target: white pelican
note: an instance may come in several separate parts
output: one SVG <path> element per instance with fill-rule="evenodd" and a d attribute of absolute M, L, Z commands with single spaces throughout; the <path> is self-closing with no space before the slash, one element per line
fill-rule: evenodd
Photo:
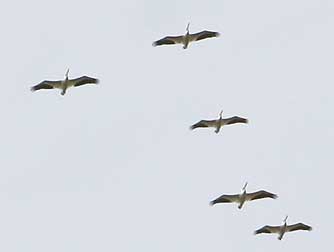
<path fill-rule="evenodd" d="M 177 44 L 183 44 L 183 49 L 187 48 L 190 42 L 197 41 L 204 39 L 214 37 L 218 37 L 220 34 L 218 32 L 208 31 L 205 30 L 197 33 L 191 34 L 189 32 L 189 27 L 190 23 L 189 22 L 186 29 L 186 33 L 185 35 L 177 36 L 167 36 L 159 40 L 156 41 L 151 45 L 156 46 L 164 45 Z"/>
<path fill-rule="evenodd" d="M 62 90 L 61 95 L 65 95 L 66 91 L 69 87 L 75 87 L 87 84 L 96 84 L 99 82 L 98 79 L 92 78 L 87 76 L 83 76 L 75 79 L 68 79 L 69 69 L 67 69 L 64 80 L 54 81 L 45 80 L 38 84 L 32 87 L 31 86 L 31 91 L 36 91 L 42 89 L 52 89 L 57 88 Z"/>
<path fill-rule="evenodd" d="M 218 133 L 220 130 L 222 126 L 231 124 L 240 123 L 248 123 L 248 121 L 247 119 L 236 116 L 235 116 L 228 118 L 224 118 L 223 120 L 222 116 L 223 110 L 222 110 L 219 115 L 219 119 L 215 120 L 202 120 L 196 123 L 190 127 L 191 130 L 202 127 L 211 127 L 216 128 L 215 133 Z"/>
<path fill-rule="evenodd" d="M 311 231 L 312 229 L 312 227 L 302 223 L 299 223 L 291 225 L 287 225 L 287 220 L 288 216 L 286 216 L 283 222 L 283 225 L 279 226 L 271 226 L 267 225 L 259 229 L 254 232 L 255 235 L 263 233 L 275 233 L 279 234 L 278 239 L 281 240 L 286 232 L 290 232 L 300 230 L 304 230 Z"/>
<path fill-rule="evenodd" d="M 234 203 L 232 202 L 238 203 L 238 208 L 241 209 L 243 205 L 246 201 L 250 201 L 265 198 L 269 198 L 276 199 L 278 196 L 269 192 L 262 190 L 251 193 L 246 193 L 246 188 L 248 183 L 246 182 L 242 190 L 241 194 L 227 195 L 223 195 L 214 200 L 209 203 L 212 205 L 214 205 L 218 203 Z"/>

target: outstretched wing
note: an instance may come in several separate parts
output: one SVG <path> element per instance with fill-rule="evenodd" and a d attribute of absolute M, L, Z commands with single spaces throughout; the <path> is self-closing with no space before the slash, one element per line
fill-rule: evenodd
<path fill-rule="evenodd" d="M 211 206 L 212 205 L 219 203 L 229 203 L 238 202 L 239 200 L 239 195 L 237 194 L 233 195 L 223 195 L 210 202 Z"/>
<path fill-rule="evenodd" d="M 273 194 L 269 192 L 262 190 L 259 191 L 251 193 L 247 193 L 246 195 L 246 199 L 250 201 L 253 200 L 255 200 L 265 198 L 269 198 L 276 199 L 278 196 L 275 194 Z"/>
<path fill-rule="evenodd" d="M 165 45 L 169 45 L 173 44 L 182 43 L 183 39 L 183 36 L 167 36 L 163 38 L 152 43 L 154 44 L 151 45 L 156 46 Z"/>
<path fill-rule="evenodd" d="M 61 85 L 61 81 L 50 81 L 46 80 L 36 85 L 31 87 L 31 91 L 36 91 L 42 89 L 48 89 L 59 88 Z"/>
<path fill-rule="evenodd" d="M 73 82 L 73 86 L 75 87 L 87 84 L 96 84 L 100 81 L 98 79 L 86 76 L 84 76 L 74 79 L 72 79 L 71 82 Z"/>
<path fill-rule="evenodd" d="M 287 227 L 287 231 L 290 232 L 300 230 L 304 230 L 311 231 L 312 229 L 312 227 L 302 223 L 298 223 L 293 225 L 288 225 Z"/>
<path fill-rule="evenodd" d="M 247 119 L 240 117 L 236 116 L 233 116 L 233 117 L 222 119 L 224 120 L 226 125 L 238 123 L 248 123 L 248 119 Z"/>
<path fill-rule="evenodd" d="M 190 34 L 190 41 L 197 41 L 202 40 L 207 38 L 218 37 L 221 35 L 217 32 L 209 31 L 203 30 L 205 31 L 197 32 L 199 33 Z"/>
<path fill-rule="evenodd" d="M 259 229 L 254 232 L 255 235 L 263 233 L 279 233 L 280 229 L 280 226 L 271 226 L 267 225 Z"/>
<path fill-rule="evenodd" d="M 191 126 L 190 127 L 191 130 L 198 128 L 209 127 L 216 127 L 217 121 L 218 120 L 202 120 L 196 123 Z"/>

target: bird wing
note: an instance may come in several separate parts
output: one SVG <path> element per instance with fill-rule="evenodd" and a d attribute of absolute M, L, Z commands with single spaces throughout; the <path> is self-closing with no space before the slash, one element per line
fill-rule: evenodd
<path fill-rule="evenodd" d="M 210 202 L 211 206 L 212 205 L 219 203 L 229 203 L 238 202 L 239 200 L 239 195 L 237 194 L 233 195 L 223 195 Z"/>
<path fill-rule="evenodd" d="M 276 194 L 273 194 L 269 192 L 262 190 L 259 191 L 251 193 L 247 193 L 246 196 L 246 200 L 250 200 L 248 201 L 255 200 L 265 198 L 270 198 L 274 199 L 278 197 Z"/>
<path fill-rule="evenodd" d="M 256 234 L 267 233 L 279 233 L 280 231 L 280 226 L 271 226 L 267 225 L 259 229 L 254 232 L 255 236 Z"/>
<path fill-rule="evenodd" d="M 191 130 L 196 129 L 194 128 L 205 127 L 216 127 L 217 121 L 218 120 L 202 120 L 196 123 L 191 126 L 190 127 Z"/>
<path fill-rule="evenodd" d="M 154 44 L 151 45 L 155 46 L 166 45 L 181 43 L 182 43 L 183 39 L 183 36 L 167 36 L 163 38 L 152 43 Z"/>
<path fill-rule="evenodd" d="M 226 125 L 238 123 L 248 123 L 248 119 L 242 118 L 237 116 L 233 116 L 233 117 L 223 119 L 224 124 Z"/>
<path fill-rule="evenodd" d="M 288 225 L 287 227 L 287 231 L 290 232 L 300 230 L 304 230 L 311 231 L 312 229 L 312 227 L 302 223 L 296 223 L 298 224 Z"/>
<path fill-rule="evenodd" d="M 190 34 L 190 41 L 196 41 L 208 38 L 217 37 L 220 35 L 218 32 L 208 31 L 204 30 L 206 31 L 197 32 L 199 33 Z"/>
<path fill-rule="evenodd" d="M 84 76 L 74 79 L 72 79 L 71 82 L 73 82 L 73 86 L 75 87 L 87 84 L 96 84 L 100 81 L 98 79 L 86 76 Z"/>
<path fill-rule="evenodd" d="M 36 85 L 31 87 L 31 91 L 36 91 L 42 89 L 47 89 L 60 88 L 62 81 L 50 81 L 46 80 Z"/>

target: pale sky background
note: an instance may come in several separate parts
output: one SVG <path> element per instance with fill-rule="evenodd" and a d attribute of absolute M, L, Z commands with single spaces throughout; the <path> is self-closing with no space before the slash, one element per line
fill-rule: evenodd
<path fill-rule="evenodd" d="M 1 48 L 0 67 L 2 75 L 1 106 L 0 250 L 8 252 L 139 251 L 151 252 L 254 251 L 329 251 L 333 248 L 332 233 L 334 205 L 332 201 L 334 121 L 334 76 L 333 72 L 334 44 L 334 0 L 322 0 L 158 1 L 154 0 L 140 1 L 13 1 L 2 1 L 0 11 Z M 249 182 L 248 191 L 263 189 L 279 194 L 279 199 L 247 203 L 240 212 L 235 204 L 209 206 L 209 201 L 224 193 L 239 193 L 245 181 Z M 69 89 L 64 98 L 57 89 L 31 93 L 28 88 L 45 79 L 62 79 L 68 66 L 71 78 L 87 75 L 100 79 L 100 85 Z M 181 45 L 152 48 L 152 42 L 165 36 L 184 34 L 187 22 L 191 22 L 190 31 L 197 32 L 205 29 L 221 32 L 222 37 L 194 43 L 185 51 Z M 273 235 L 254 236 L 252 231 L 266 224 L 279 225 L 287 213 L 289 223 L 303 222 L 314 227 L 312 232 L 296 232 L 287 234 L 281 242 Z M 189 130 L 189 126 L 199 120 L 216 118 L 222 108 L 226 117 L 236 115 L 249 118 L 250 124 L 227 126 L 217 135 L 210 129 Z"/>

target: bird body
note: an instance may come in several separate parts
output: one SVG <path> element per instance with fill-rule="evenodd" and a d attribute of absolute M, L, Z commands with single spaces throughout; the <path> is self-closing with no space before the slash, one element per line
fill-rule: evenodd
<path fill-rule="evenodd" d="M 85 76 L 78 77 L 80 78 L 70 79 L 68 78 L 68 74 L 69 70 L 68 69 L 66 73 L 66 77 L 64 80 L 52 81 L 46 80 L 32 87 L 31 86 L 31 91 L 36 91 L 42 89 L 60 89 L 62 90 L 61 95 L 65 95 L 67 89 L 71 87 L 75 87 L 87 84 L 96 84 L 100 81 L 97 79 L 91 77 Z"/>
<path fill-rule="evenodd" d="M 278 196 L 269 192 L 262 190 L 251 193 L 247 193 L 246 190 L 247 182 L 242 189 L 242 193 L 238 194 L 230 195 L 222 195 L 209 203 L 213 205 L 220 203 L 236 203 L 238 204 L 238 208 L 241 209 L 245 202 L 248 201 L 257 200 L 255 199 L 269 198 L 276 199 Z"/>
<path fill-rule="evenodd" d="M 247 124 L 249 120 L 241 117 L 235 116 L 228 118 L 222 118 L 222 115 L 223 111 L 221 111 L 220 114 L 219 118 L 215 120 L 201 120 L 191 126 L 190 127 L 191 130 L 193 130 L 197 128 L 203 128 L 210 127 L 215 128 L 215 133 L 219 133 L 220 130 L 222 126 L 238 123 L 243 123 Z"/>
<path fill-rule="evenodd" d="M 265 233 L 277 233 L 278 235 L 278 239 L 281 240 L 286 232 L 291 232 L 299 230 L 304 230 L 311 231 L 312 229 L 312 227 L 302 223 L 299 223 L 291 225 L 287 225 L 287 220 L 288 216 L 286 216 L 284 220 L 284 221 L 283 225 L 279 226 L 271 226 L 267 225 L 259 229 L 254 232 L 255 235 Z"/>
<path fill-rule="evenodd" d="M 278 238 L 280 241 L 282 239 L 287 229 L 287 223 L 285 222 L 280 228 L 280 230 Z"/>
<path fill-rule="evenodd" d="M 183 49 L 187 49 L 190 42 L 198 41 L 203 39 L 221 36 L 218 32 L 208 31 L 205 30 L 197 33 L 191 34 L 189 32 L 189 26 L 190 24 L 188 23 L 186 30 L 187 31 L 185 35 L 177 36 L 167 36 L 159 40 L 155 41 L 152 45 L 155 46 L 165 45 L 178 44 L 183 44 Z"/>

